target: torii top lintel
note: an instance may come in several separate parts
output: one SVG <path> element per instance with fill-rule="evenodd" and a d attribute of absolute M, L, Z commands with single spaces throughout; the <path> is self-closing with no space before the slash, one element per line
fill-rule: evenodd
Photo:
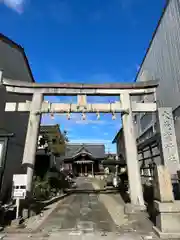
<path fill-rule="evenodd" d="M 158 81 L 154 80 L 144 82 L 128 83 L 121 83 L 99 84 L 93 84 L 71 83 L 35 83 L 23 82 L 21 81 L 2 78 L 1 83 L 5 86 L 7 91 L 22 94 L 32 94 L 36 92 L 42 93 L 44 95 L 85 95 L 118 95 L 126 91 L 133 95 L 146 94 L 155 92 L 156 89 L 158 85 Z"/>

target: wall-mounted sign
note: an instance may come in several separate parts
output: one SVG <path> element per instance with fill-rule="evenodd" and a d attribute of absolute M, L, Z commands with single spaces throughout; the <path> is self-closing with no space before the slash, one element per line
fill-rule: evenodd
<path fill-rule="evenodd" d="M 14 199 L 18 198 L 23 199 L 25 199 L 26 195 L 27 178 L 27 174 L 15 174 L 17 175 L 13 175 L 13 192 L 12 194 Z"/>

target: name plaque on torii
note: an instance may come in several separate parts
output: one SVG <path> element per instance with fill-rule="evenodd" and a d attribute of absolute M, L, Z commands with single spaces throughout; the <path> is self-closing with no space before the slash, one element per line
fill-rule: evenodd
<path fill-rule="evenodd" d="M 85 107 L 87 104 L 87 96 L 85 95 L 78 95 L 77 98 L 77 104 L 81 107 Z"/>

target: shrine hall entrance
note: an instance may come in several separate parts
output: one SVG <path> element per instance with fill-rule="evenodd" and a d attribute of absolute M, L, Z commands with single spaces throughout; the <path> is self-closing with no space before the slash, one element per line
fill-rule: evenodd
<path fill-rule="evenodd" d="M 71 168 L 73 172 L 76 176 L 93 176 L 98 173 L 99 173 L 99 165 L 101 162 L 105 157 L 105 148 L 104 144 L 73 144 L 69 143 L 68 145 L 67 143 L 67 151 L 65 151 L 64 162 L 66 164 L 71 165 Z"/>
<path fill-rule="evenodd" d="M 99 172 L 99 164 L 93 161 L 89 160 L 80 160 L 76 161 L 73 165 L 73 169 L 76 175 L 79 176 L 92 176 L 96 173 Z"/>
<path fill-rule="evenodd" d="M 76 161 L 73 165 L 73 169 L 76 175 L 79 176 L 86 176 L 95 174 L 93 172 L 94 165 L 93 167 L 94 162 L 89 160 L 80 160 Z"/>

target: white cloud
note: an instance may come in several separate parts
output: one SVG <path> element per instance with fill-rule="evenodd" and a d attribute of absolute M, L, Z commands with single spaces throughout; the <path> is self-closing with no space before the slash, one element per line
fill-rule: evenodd
<path fill-rule="evenodd" d="M 81 139 L 75 138 L 77 139 L 73 139 L 72 138 L 71 143 L 90 143 L 105 144 L 110 144 L 113 142 L 111 140 L 97 139 L 95 139 L 91 138 L 93 139 L 89 138 L 79 138 Z"/>
<path fill-rule="evenodd" d="M 106 121 L 98 120 L 90 120 L 92 119 L 88 120 L 89 119 L 85 120 L 80 120 L 82 119 L 78 120 L 74 123 L 79 124 L 85 125 L 88 124 L 99 124 L 97 125 L 102 124 L 107 124 L 107 122 Z"/>
<path fill-rule="evenodd" d="M 23 13 L 25 4 L 26 2 L 26 0 L 0 0 L 0 2 L 4 3 L 6 6 L 14 10 L 20 14 Z"/>

